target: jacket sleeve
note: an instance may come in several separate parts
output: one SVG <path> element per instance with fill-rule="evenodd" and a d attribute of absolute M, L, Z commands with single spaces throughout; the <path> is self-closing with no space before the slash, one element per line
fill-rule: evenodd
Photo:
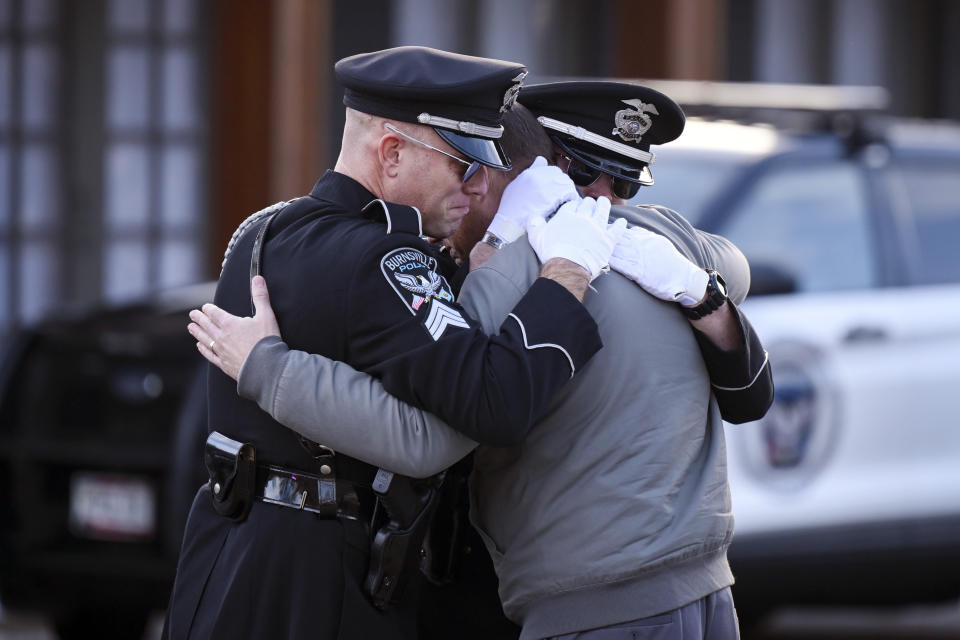
<path fill-rule="evenodd" d="M 289 349 L 277 335 L 259 341 L 241 368 L 238 380 L 238 391 L 241 396 L 254 401 L 277 421 L 305 437 L 368 463 L 408 476 L 425 477 L 438 473 L 463 457 L 477 444 L 451 428 L 434 415 L 405 403 L 387 393 L 379 381 L 345 364 L 322 356 Z"/>
<path fill-rule="evenodd" d="M 380 379 L 385 389 L 398 398 L 429 411 L 476 442 L 492 445 L 507 445 L 519 443 L 562 386 L 602 345 L 596 324 L 581 303 L 558 283 L 540 277 L 512 309 L 496 335 L 488 336 L 454 299 L 449 286 L 436 272 L 423 243 L 412 237 L 393 233 L 363 253 L 349 287 L 346 315 L 349 328 L 350 363 Z"/>
<path fill-rule="evenodd" d="M 523 297 L 526 291 L 535 283 L 539 273 L 540 264 L 525 235 L 509 244 L 496 253 L 483 265 L 471 271 L 464 281 L 459 300 L 463 306 L 481 325 L 486 333 L 494 334 L 509 315 L 512 309 Z"/>

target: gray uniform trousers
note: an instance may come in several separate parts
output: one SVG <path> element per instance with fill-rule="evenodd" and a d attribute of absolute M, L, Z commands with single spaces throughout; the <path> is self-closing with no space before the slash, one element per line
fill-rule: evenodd
<path fill-rule="evenodd" d="M 730 588 L 727 587 L 687 605 L 662 614 L 605 627 L 557 636 L 549 640 L 740 640 L 736 614 Z"/>

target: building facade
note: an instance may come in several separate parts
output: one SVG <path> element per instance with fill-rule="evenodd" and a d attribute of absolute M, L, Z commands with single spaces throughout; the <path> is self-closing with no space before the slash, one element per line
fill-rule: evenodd
<path fill-rule="evenodd" d="M 299 0 L 0 0 L 0 335 L 53 313 L 134 299 L 162 289 L 216 277 L 225 242 L 240 219 L 267 204 L 306 192 L 319 174 L 334 164 L 343 120 L 341 96 L 332 77 L 333 62 L 348 54 L 403 44 L 417 44 L 523 61 L 532 71 L 528 80 L 569 76 L 878 85 L 888 88 L 893 113 L 920 118 L 960 118 L 960 2 L 937 0 L 648 0 Z"/>

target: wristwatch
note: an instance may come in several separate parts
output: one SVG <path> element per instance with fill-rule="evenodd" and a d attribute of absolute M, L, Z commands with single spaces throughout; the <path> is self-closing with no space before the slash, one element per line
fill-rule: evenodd
<path fill-rule="evenodd" d="M 705 295 L 703 301 L 693 307 L 688 307 L 680 306 L 686 316 L 691 319 L 700 319 L 710 314 L 721 306 L 727 298 L 727 291 L 725 283 L 721 275 L 716 270 L 708 269 L 706 272 L 708 276 L 708 281 Z"/>
<path fill-rule="evenodd" d="M 490 231 L 486 231 L 484 235 L 481 240 L 482 243 L 485 243 L 498 250 L 507 244 L 505 241 Z"/>

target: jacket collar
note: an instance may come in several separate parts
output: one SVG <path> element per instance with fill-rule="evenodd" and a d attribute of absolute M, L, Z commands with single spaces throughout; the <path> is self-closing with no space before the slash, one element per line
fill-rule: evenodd
<path fill-rule="evenodd" d="M 316 183 L 310 193 L 311 197 L 321 200 L 336 203 L 343 206 L 348 210 L 359 212 L 372 200 L 377 198 L 356 180 L 344 174 L 329 169 Z"/>

